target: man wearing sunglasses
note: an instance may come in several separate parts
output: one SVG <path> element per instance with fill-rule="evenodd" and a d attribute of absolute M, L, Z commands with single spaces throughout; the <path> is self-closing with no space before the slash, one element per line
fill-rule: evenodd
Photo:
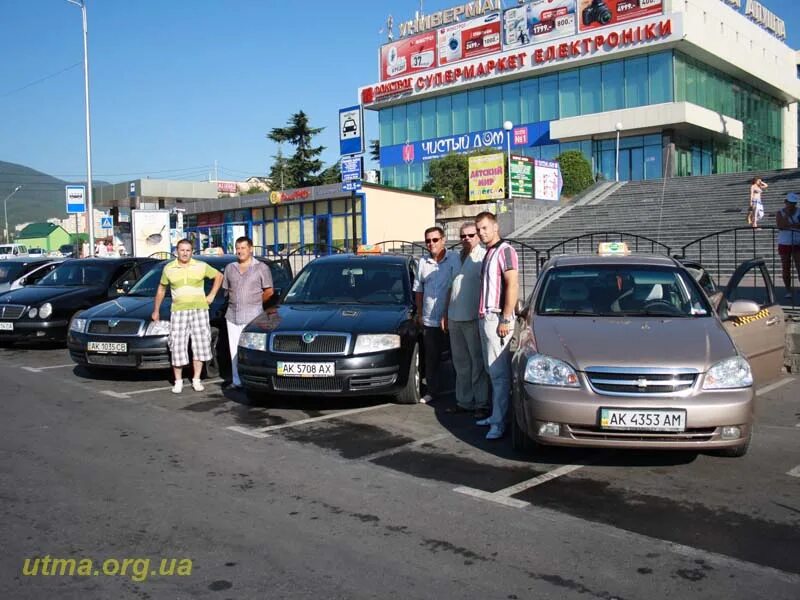
<path fill-rule="evenodd" d="M 447 311 L 451 285 L 460 265 L 458 255 L 446 249 L 444 232 L 441 227 L 436 226 L 425 229 L 424 240 L 430 256 L 419 258 L 417 274 L 413 287 L 417 310 L 417 319 L 422 321 L 425 362 L 426 393 L 421 400 L 424 404 L 433 401 L 441 391 L 441 377 L 440 358 L 446 342 L 447 320 Z"/>
<path fill-rule="evenodd" d="M 480 300 L 481 273 L 482 261 L 487 251 L 481 246 L 475 222 L 464 222 L 460 228 L 461 247 L 459 268 L 452 283 L 448 313 L 448 325 L 453 365 L 456 373 L 456 407 L 448 410 L 454 412 L 473 412 L 476 419 L 488 418 L 489 382 L 484 365 L 478 319 L 478 308 Z"/>

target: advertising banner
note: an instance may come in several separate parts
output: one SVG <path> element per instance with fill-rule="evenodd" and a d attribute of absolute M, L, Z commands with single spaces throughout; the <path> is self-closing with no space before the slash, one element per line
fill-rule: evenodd
<path fill-rule="evenodd" d="M 469 202 L 481 202 L 489 200 L 501 199 L 505 197 L 504 174 L 504 153 L 469 157 L 468 165 L 469 175 Z"/>
<path fill-rule="evenodd" d="M 579 0 L 577 12 L 579 31 L 588 31 L 615 24 L 654 15 L 662 14 L 662 0 Z"/>
<path fill-rule="evenodd" d="M 512 155 L 510 163 L 510 185 L 511 197 L 524 198 L 533 198 L 533 184 L 534 160 L 529 157 Z"/>
<path fill-rule="evenodd" d="M 500 13 L 492 13 L 479 18 L 453 24 L 437 29 L 438 67 L 488 54 L 500 52 L 502 48 L 501 41 L 501 22 Z"/>
<path fill-rule="evenodd" d="M 534 159 L 534 198 L 540 200 L 559 201 L 563 183 L 559 163 L 555 161 L 550 161 Z"/>
<path fill-rule="evenodd" d="M 505 50 L 516 48 L 530 44 L 576 34 L 576 0 L 533 0 L 522 5 L 506 10 L 503 14 L 504 46 Z"/>
<path fill-rule="evenodd" d="M 143 257 L 151 256 L 156 253 L 171 253 L 170 232 L 170 210 L 132 210 L 132 231 L 134 256 Z"/>
<path fill-rule="evenodd" d="M 436 31 L 431 31 L 395 41 L 380 47 L 380 80 L 385 81 L 397 77 L 411 75 L 432 68 L 436 66 Z"/>

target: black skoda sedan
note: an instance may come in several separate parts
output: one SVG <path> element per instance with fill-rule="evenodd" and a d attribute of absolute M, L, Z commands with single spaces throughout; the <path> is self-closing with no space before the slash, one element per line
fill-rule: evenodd
<path fill-rule="evenodd" d="M 97 305 L 78 314 L 71 322 L 68 340 L 68 348 L 73 361 L 88 368 L 163 369 L 170 367 L 170 354 L 167 342 L 169 333 L 171 300 L 168 289 L 166 297 L 160 308 L 161 318 L 158 322 L 151 321 L 154 299 L 164 266 L 170 261 L 164 261 L 159 263 L 125 295 L 112 301 Z M 213 358 L 206 366 L 207 376 L 218 376 L 220 367 L 218 357 L 224 360 L 228 355 L 228 345 L 224 320 L 227 304 L 225 295 L 221 289 L 211 306 L 209 315 L 212 328 L 212 344 Z M 271 269 L 276 300 L 291 281 L 291 271 L 286 260 L 270 261 L 260 259 L 267 263 Z M 236 260 L 234 255 L 194 257 L 222 272 L 227 264 Z M 210 292 L 212 281 L 206 279 L 206 293 Z"/>
<path fill-rule="evenodd" d="M 238 352 L 239 372 L 250 401 L 256 401 L 266 395 L 340 396 L 373 395 L 390 395 L 399 403 L 417 403 L 420 399 L 421 330 L 414 319 L 416 311 L 412 289 L 416 265 L 411 257 L 394 255 L 366 256 L 341 254 L 318 258 L 306 266 L 293 282 L 280 305 L 252 321 L 242 333 Z"/>
<path fill-rule="evenodd" d="M 65 341 L 71 317 L 84 309 L 120 296 L 130 289 L 158 261 L 148 258 L 90 258 L 65 261 L 33 285 L 10 291 L 0 295 L 0 341 Z"/>

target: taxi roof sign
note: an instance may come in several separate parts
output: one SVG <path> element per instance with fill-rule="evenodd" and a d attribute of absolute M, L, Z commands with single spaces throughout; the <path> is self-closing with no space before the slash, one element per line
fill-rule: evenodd
<path fill-rule="evenodd" d="M 598 254 L 601 256 L 626 256 L 630 254 L 630 251 L 626 242 L 600 242 L 598 249 Z"/>
<path fill-rule="evenodd" d="M 376 244 L 362 244 L 357 247 L 356 254 L 360 255 L 365 254 L 381 254 L 382 252 L 380 245 Z"/>

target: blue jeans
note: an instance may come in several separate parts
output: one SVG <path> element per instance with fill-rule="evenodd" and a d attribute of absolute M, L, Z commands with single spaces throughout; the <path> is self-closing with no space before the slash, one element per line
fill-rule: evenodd
<path fill-rule="evenodd" d="M 489 423 L 504 428 L 509 405 L 511 386 L 511 368 L 510 335 L 503 339 L 497 334 L 500 315 L 496 313 L 488 313 L 479 322 L 483 355 L 492 390 L 492 413 L 489 419 Z"/>

